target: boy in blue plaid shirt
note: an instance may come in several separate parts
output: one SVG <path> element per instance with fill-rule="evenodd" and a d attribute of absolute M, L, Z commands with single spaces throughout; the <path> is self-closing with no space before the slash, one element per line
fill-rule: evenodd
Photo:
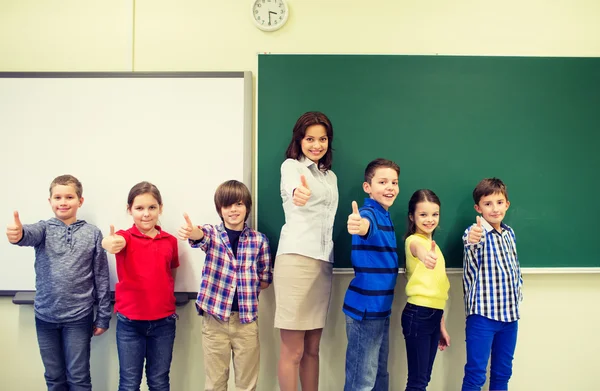
<path fill-rule="evenodd" d="M 466 312 L 466 338 L 467 360 L 463 382 L 462 391 L 478 391 L 485 385 L 487 365 L 491 354 L 490 381 L 490 390 L 508 390 L 508 383 L 512 373 L 512 364 L 517 338 L 519 311 L 519 304 L 522 299 L 522 277 L 516 249 L 515 235 L 513 229 L 502 222 L 510 205 L 505 184 L 498 178 L 485 178 L 473 190 L 474 208 L 481 216 L 476 216 L 477 223 L 466 229 L 463 236 L 464 250 L 463 279 L 464 296 Z"/>
<path fill-rule="evenodd" d="M 188 216 L 184 215 L 186 222 L 179 230 L 180 239 L 189 241 L 193 248 L 201 248 L 206 254 L 196 306 L 203 317 L 203 343 L 205 372 L 205 390 L 226 390 L 229 377 L 230 360 L 233 352 L 236 390 L 255 390 L 258 378 L 259 366 L 258 303 L 259 291 L 268 287 L 272 281 L 269 243 L 265 235 L 248 227 L 245 222 L 250 214 L 252 203 L 250 192 L 244 184 L 233 179 L 222 184 L 217 188 L 214 199 L 217 212 L 223 221 L 217 225 L 194 226 Z"/>

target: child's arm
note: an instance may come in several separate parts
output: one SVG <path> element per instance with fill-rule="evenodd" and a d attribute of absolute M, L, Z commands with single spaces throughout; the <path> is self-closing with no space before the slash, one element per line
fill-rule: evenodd
<path fill-rule="evenodd" d="M 362 236 L 366 235 L 369 231 L 370 225 L 370 220 L 361 217 L 358 208 L 356 201 L 352 201 L 352 213 L 349 215 L 347 225 L 348 233 L 352 235 L 358 235 Z"/>
<path fill-rule="evenodd" d="M 21 246 L 37 246 L 44 240 L 45 234 L 45 222 L 40 222 L 23 226 L 20 220 L 18 211 L 14 211 L 13 216 L 13 223 L 8 225 L 6 233 L 9 242 Z"/>
<path fill-rule="evenodd" d="M 109 324 L 111 317 L 111 304 L 110 287 L 109 268 L 106 253 L 102 247 L 102 233 L 98 229 L 98 235 L 96 239 L 93 262 L 95 291 L 98 308 L 94 325 L 93 335 L 98 336 L 104 333 L 109 328 Z"/>
<path fill-rule="evenodd" d="M 442 351 L 446 349 L 446 348 L 450 346 L 450 337 L 448 333 L 447 332 L 445 325 L 444 317 L 442 315 L 440 326 L 441 329 L 440 340 L 438 344 L 439 350 Z"/>
<path fill-rule="evenodd" d="M 257 272 L 260 283 L 260 290 L 267 289 L 270 285 L 272 281 L 272 272 L 270 256 L 270 249 L 269 245 L 268 240 L 266 236 L 262 235 L 263 240 L 257 258 Z"/>
<path fill-rule="evenodd" d="M 434 269 L 437 262 L 436 245 L 435 241 L 432 240 L 430 249 L 428 249 L 424 246 L 418 244 L 416 240 L 412 240 L 410 244 L 410 250 L 413 257 L 417 257 L 428 269 Z"/>
<path fill-rule="evenodd" d="M 184 225 L 182 225 L 178 231 L 178 236 L 180 240 L 187 240 L 198 241 L 204 239 L 204 234 L 203 230 L 199 227 L 193 225 L 191 220 L 187 214 L 188 213 L 184 213 L 184 218 L 186 222 Z"/>

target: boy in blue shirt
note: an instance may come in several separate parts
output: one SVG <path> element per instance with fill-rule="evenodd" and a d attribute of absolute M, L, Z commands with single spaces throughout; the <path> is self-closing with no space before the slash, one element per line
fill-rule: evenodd
<path fill-rule="evenodd" d="M 76 218 L 76 212 L 83 202 L 81 183 L 72 175 L 64 175 L 56 178 L 51 182 L 49 203 L 55 215 L 52 219 L 28 225 L 21 224 L 18 212 L 14 211 L 14 222 L 7 227 L 8 242 L 21 246 L 31 246 L 35 248 L 36 293 L 34 304 L 36 330 L 41 357 L 45 368 L 45 378 L 48 390 L 92 390 L 90 371 L 90 345 L 92 335 L 99 336 L 108 329 L 111 316 L 108 261 L 105 251 L 101 248 L 102 232 L 96 227 Z M 98 303 L 98 312 L 94 321 L 94 303 Z"/>
<path fill-rule="evenodd" d="M 394 229 L 388 209 L 394 202 L 399 192 L 398 180 L 400 169 L 396 163 L 385 159 L 376 159 L 368 164 L 365 170 L 365 179 L 362 189 L 371 197 L 365 199 L 363 207 L 359 210 L 356 202 L 352 202 L 353 212 L 349 216 L 347 225 L 348 231 L 352 235 L 352 260 L 355 276 L 350 283 L 344 299 L 343 311 L 346 317 L 346 328 L 348 343 L 346 355 L 345 384 L 344 391 L 389 390 L 389 376 L 387 370 L 389 346 L 389 323 L 398 269 L 397 245 Z"/>
<path fill-rule="evenodd" d="M 462 391 L 479 391 L 485 383 L 488 362 L 491 354 L 490 381 L 490 390 L 508 390 L 508 383 L 512 373 L 512 361 L 516 345 L 519 314 L 519 304 L 522 299 L 522 278 L 516 248 L 514 231 L 502 221 L 510 205 L 505 184 L 498 178 L 485 178 L 473 190 L 474 208 L 482 217 L 477 216 L 477 223 L 466 229 L 463 238 L 464 247 L 463 284 L 466 315 L 466 341 L 467 359 L 462 387 Z"/>

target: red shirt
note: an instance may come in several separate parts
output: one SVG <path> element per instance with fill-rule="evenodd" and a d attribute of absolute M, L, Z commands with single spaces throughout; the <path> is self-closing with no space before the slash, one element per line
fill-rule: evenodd
<path fill-rule="evenodd" d="M 129 230 L 120 230 L 116 233 L 125 238 L 127 245 L 123 250 L 116 254 L 117 275 L 119 281 L 116 285 L 115 292 L 116 303 L 115 310 L 132 320 L 154 320 L 167 317 L 175 313 L 174 281 L 171 270 L 179 266 L 177 241 L 175 237 L 163 231 L 157 225 L 158 234 L 153 238 L 142 234 L 134 224 Z"/>

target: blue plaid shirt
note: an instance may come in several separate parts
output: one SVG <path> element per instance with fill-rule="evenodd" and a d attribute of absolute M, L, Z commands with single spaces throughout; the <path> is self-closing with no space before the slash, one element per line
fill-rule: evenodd
<path fill-rule="evenodd" d="M 465 308 L 467 316 L 474 314 L 480 315 L 490 319 L 505 322 L 511 322 L 520 319 L 519 304 L 522 299 L 522 286 L 523 282 L 517 254 L 514 230 L 502 222 L 500 233 L 486 221 L 482 217 L 482 225 L 484 232 L 480 242 L 472 244 L 468 242 L 468 234 L 472 226 L 468 228 L 463 235 L 464 252 L 463 261 L 463 284 Z"/>
<path fill-rule="evenodd" d="M 223 321 L 228 321 L 231 314 L 231 307 L 236 289 L 238 294 L 240 323 L 250 323 L 256 320 L 258 316 L 258 298 L 260 290 L 260 282 L 272 283 L 272 275 L 269 244 L 265 235 L 254 230 L 245 225 L 240 235 L 237 252 L 237 258 L 234 256 L 228 236 L 223 224 L 217 226 L 207 225 L 200 227 L 205 235 L 201 241 L 190 241 L 191 246 L 195 248 L 201 248 L 206 254 L 202 275 L 201 284 L 196 303 L 199 308 Z"/>

